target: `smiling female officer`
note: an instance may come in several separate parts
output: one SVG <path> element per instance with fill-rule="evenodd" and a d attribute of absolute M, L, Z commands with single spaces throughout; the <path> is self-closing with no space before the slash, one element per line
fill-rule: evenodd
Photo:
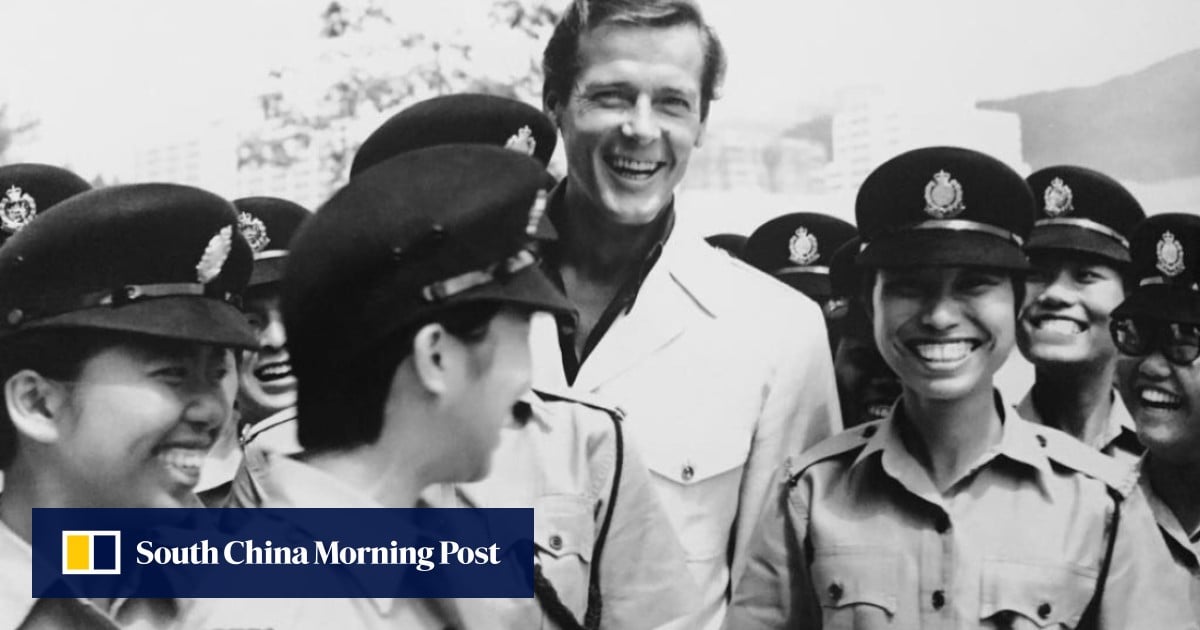
<path fill-rule="evenodd" d="M 109 187 L 76 195 L 41 215 L 0 247 L 0 374 L 6 406 L 0 425 L 0 458 L 8 483 L 0 503 L 0 627 L 60 628 L 69 627 L 103 628 L 139 624 L 162 628 L 176 613 L 173 600 L 31 599 L 31 507 L 103 507 L 144 508 L 200 506 L 193 493 L 202 462 L 221 425 L 229 421 L 236 388 L 235 348 L 254 348 L 255 338 L 235 304 L 250 274 L 251 250 L 238 233 L 232 204 L 200 189 L 166 183 Z"/>
<path fill-rule="evenodd" d="M 785 465 L 783 496 L 768 504 L 754 534 L 748 569 L 735 591 L 727 628 L 946 628 L 1073 627 L 1090 621 L 1101 628 L 1182 627 L 1152 583 L 1151 571 L 1124 528 L 1109 536 L 1122 497 L 1118 464 L 1065 435 L 1006 414 L 991 381 L 1013 345 L 1021 275 L 1028 266 L 1019 244 L 1033 224 L 1033 199 L 1024 181 L 1008 167 L 985 155 L 964 149 L 937 147 L 907 152 L 881 165 L 863 182 L 855 208 L 866 245 L 857 261 L 874 272 L 867 284 L 877 346 L 901 381 L 904 393 L 889 418 L 847 431 L 818 445 Z M 1012 526 L 1013 516 L 1038 526 Z"/>
<path fill-rule="evenodd" d="M 1194 619 L 1200 619 L 1200 285 L 1200 217 L 1184 214 L 1164 214 L 1149 218 L 1137 229 L 1132 240 L 1133 276 L 1138 283 L 1129 296 L 1113 313 L 1112 333 L 1121 357 L 1118 361 L 1118 384 L 1136 423 L 1138 435 L 1148 451 L 1140 464 L 1140 495 L 1148 501 L 1171 558 L 1159 565 L 1164 573 L 1173 574 L 1180 583 L 1188 585 Z"/>
<path fill-rule="evenodd" d="M 1042 208 L 1025 248 L 1033 268 L 1026 281 L 1026 300 L 1019 319 L 1017 338 L 1020 351 L 1036 368 L 1036 381 L 1016 410 L 1026 420 L 1057 428 L 1132 467 L 1143 450 L 1136 438 L 1132 420 L 1120 397 L 1113 392 L 1117 353 L 1109 333 L 1109 314 L 1125 297 L 1124 277 L 1130 261 L 1128 239 L 1145 214 L 1136 199 L 1118 182 L 1093 170 L 1071 166 L 1056 166 L 1037 171 L 1026 179 L 1035 195 L 1041 195 Z"/>

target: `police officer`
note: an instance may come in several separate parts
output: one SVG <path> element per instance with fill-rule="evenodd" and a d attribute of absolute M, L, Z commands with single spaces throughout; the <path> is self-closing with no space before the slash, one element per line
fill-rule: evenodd
<path fill-rule="evenodd" d="M 831 352 L 837 349 L 839 324 L 846 313 L 845 308 L 847 304 L 843 299 L 833 299 L 830 275 L 830 263 L 834 252 L 858 233 L 854 226 L 838 218 L 818 213 L 801 212 L 786 214 L 770 220 L 760 226 L 748 237 L 742 258 L 748 263 L 809 297 L 822 307 L 829 336 Z"/>
<path fill-rule="evenodd" d="M 1032 173 L 1027 180 L 1041 209 L 1025 248 L 1033 266 L 1026 283 L 1026 297 L 1017 328 L 1018 348 L 1036 369 L 1036 382 L 1016 409 L 1027 420 L 1057 428 L 1132 466 L 1142 451 L 1131 417 L 1113 387 L 1117 353 L 1109 333 L 1109 313 L 1126 297 L 1125 278 L 1130 260 L 1128 239 L 1145 214 L 1137 201 L 1121 184 L 1101 173 L 1077 166 L 1055 166 Z"/>
<path fill-rule="evenodd" d="M 864 304 L 860 280 L 862 273 L 854 261 L 861 247 L 861 239 L 856 236 L 845 243 L 834 252 L 829 262 L 832 312 L 842 314 L 830 324 L 838 329 L 837 342 L 834 353 L 834 367 L 843 419 L 846 428 L 886 418 L 900 393 L 900 384 L 895 374 L 884 360 L 876 346 L 871 323 Z"/>
<path fill-rule="evenodd" d="M 1119 388 L 1132 413 L 1140 439 L 1148 449 L 1140 465 L 1140 495 L 1148 501 L 1166 546 L 1160 569 L 1191 591 L 1175 605 L 1190 601 L 1193 620 L 1200 620 L 1200 286 L 1200 217 L 1189 214 L 1164 214 L 1151 217 L 1138 227 L 1132 238 L 1131 294 L 1112 314 L 1112 334 L 1120 356 L 1117 369 Z"/>
<path fill-rule="evenodd" d="M 0 367 L 6 405 L 0 424 L 0 464 L 8 478 L 0 505 L 0 628 L 165 626 L 175 617 L 175 602 L 158 600 L 31 599 L 31 507 L 175 507 L 200 505 L 193 493 L 206 451 L 212 446 L 220 426 L 230 420 L 236 388 L 235 349 L 254 348 L 255 338 L 235 304 L 250 274 L 251 252 L 236 229 L 236 212 L 226 200 L 196 188 L 165 184 L 139 184 L 85 192 L 67 199 L 25 226 L 0 249 Z"/>
<path fill-rule="evenodd" d="M 247 353 L 240 363 L 236 422 L 225 427 L 205 464 L 197 491 L 206 505 L 220 505 L 225 499 L 241 456 L 239 445 L 270 449 L 287 454 L 300 451 L 295 434 L 295 381 L 285 344 L 287 340 L 279 305 L 279 285 L 288 256 L 288 244 L 299 227 L 312 213 L 294 202 L 274 197 L 258 196 L 234 200 L 233 204 L 238 211 L 238 229 L 254 251 L 254 268 L 241 306 L 260 343 L 257 352 Z"/>
<path fill-rule="evenodd" d="M 535 558 L 540 576 L 536 583 L 536 599 L 482 599 L 459 602 L 460 613 L 469 627 L 648 628 L 694 610 L 693 589 L 687 580 L 682 551 L 650 486 L 650 476 L 635 446 L 624 440 L 622 414 L 609 403 L 542 387 L 524 400 L 528 421 L 504 431 L 488 477 L 476 483 L 443 484 L 429 489 L 424 497 L 434 507 L 535 507 Z M 422 102 L 395 116 L 367 138 L 368 157 L 355 157 L 360 165 L 415 150 L 414 136 L 431 146 L 441 145 L 438 129 L 450 137 L 497 146 L 505 131 L 548 128 L 542 112 L 506 98 L 458 95 Z M 545 220 L 531 225 L 539 242 L 553 235 Z M 537 146 L 553 150 L 553 128 L 549 139 L 537 138 Z"/>
<path fill-rule="evenodd" d="M 1014 343 L 1018 285 L 1028 264 L 1020 246 L 1033 224 L 1033 198 L 1021 177 L 994 158 L 966 149 L 935 147 L 908 152 L 883 163 L 862 183 L 855 209 L 866 245 L 857 262 L 874 272 L 869 290 L 875 335 L 880 351 L 902 381 L 903 395 L 889 418 L 841 433 L 792 460 L 783 472 L 782 497 L 769 503 L 753 537 L 747 573 L 737 585 L 726 626 L 739 629 L 799 627 L 880 628 L 991 627 L 1187 627 L 1188 621 L 1162 591 L 1152 562 L 1139 547 L 1137 520 L 1117 518 L 1132 481 L 1115 462 L 1058 431 L 1027 422 L 1006 411 L 991 381 Z M 1012 526 L 1016 515 L 1037 527 Z"/>

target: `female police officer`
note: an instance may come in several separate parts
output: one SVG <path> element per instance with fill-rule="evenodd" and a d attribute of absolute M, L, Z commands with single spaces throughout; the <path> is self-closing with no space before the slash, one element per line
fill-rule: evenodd
<path fill-rule="evenodd" d="M 31 222 L 0 249 L 0 378 L 4 384 L 5 416 L 0 422 L 0 460 L 8 480 L 0 505 L 0 627 L 108 627 L 140 623 L 162 628 L 175 614 L 174 602 L 158 600 L 31 599 L 31 507 L 174 507 L 199 505 L 192 491 L 199 478 L 200 466 L 221 425 L 230 419 L 237 380 L 232 348 L 254 348 L 254 336 L 234 303 L 250 275 L 251 249 L 237 232 L 235 209 L 225 200 L 195 188 L 164 184 L 146 184 L 98 189 L 71 197 Z"/>
<path fill-rule="evenodd" d="M 1056 166 L 1036 171 L 1026 180 L 1035 194 L 1041 194 L 1042 208 L 1025 248 L 1033 267 L 1028 277 L 1026 301 L 1020 315 L 1017 336 L 1019 350 L 1036 367 L 1036 382 L 1016 410 L 1026 420 L 1052 426 L 1131 466 L 1143 450 L 1121 397 L 1113 392 L 1117 353 L 1109 334 L 1109 314 L 1125 297 L 1124 277 L 1130 260 L 1128 239 L 1145 214 L 1135 198 L 1121 184 L 1098 172 L 1075 166 Z"/>
<path fill-rule="evenodd" d="M 877 345 L 904 385 L 902 395 L 889 418 L 841 433 L 798 457 L 786 467 L 781 497 L 766 508 L 755 533 L 747 572 L 736 588 L 727 627 L 736 629 L 796 627 L 858 628 L 1073 627 L 1089 620 L 1102 628 L 1181 627 L 1158 602 L 1150 574 L 1125 531 L 1109 535 L 1120 497 L 1116 464 L 1059 432 L 1034 425 L 1005 412 L 991 381 L 1013 345 L 1020 276 L 1028 265 L 1019 244 L 1033 222 L 1032 196 L 1022 179 L 999 161 L 969 150 L 931 147 L 906 153 L 883 164 L 865 180 L 855 210 L 866 244 L 858 262 L 874 272 L 867 283 Z M 1014 527 L 1008 518 L 1016 515 L 1038 527 Z"/>
<path fill-rule="evenodd" d="M 1186 214 L 1162 214 L 1144 221 L 1131 239 L 1135 285 L 1129 297 L 1113 313 L 1112 334 L 1119 352 L 1118 385 L 1133 415 L 1139 437 L 1148 449 L 1140 464 L 1140 497 L 1147 499 L 1167 548 L 1160 569 L 1188 588 L 1193 619 L 1200 620 L 1200 284 L 1200 217 Z"/>

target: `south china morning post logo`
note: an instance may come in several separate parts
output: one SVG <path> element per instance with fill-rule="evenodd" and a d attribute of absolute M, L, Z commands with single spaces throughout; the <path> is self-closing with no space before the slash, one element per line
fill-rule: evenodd
<path fill-rule="evenodd" d="M 483 597 L 533 597 L 533 510 L 529 508 L 467 509 L 463 508 L 267 509 L 64 509 L 36 508 L 33 515 L 33 593 L 38 597 L 182 597 L 186 598 L 359 597 L 409 597 L 432 598 Z"/>
<path fill-rule="evenodd" d="M 119 575 L 121 571 L 121 531 L 115 530 L 92 531 L 78 530 L 64 530 L 61 537 L 62 553 L 62 575 Z"/>

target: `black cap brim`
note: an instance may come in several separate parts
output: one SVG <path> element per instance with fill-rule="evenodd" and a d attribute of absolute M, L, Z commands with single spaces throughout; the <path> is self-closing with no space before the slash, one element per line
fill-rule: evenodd
<path fill-rule="evenodd" d="M 932 266 L 964 266 L 1026 271 L 1030 268 L 1026 256 L 1015 242 L 988 233 L 966 230 L 922 229 L 912 229 L 880 236 L 871 242 L 855 259 L 860 266 L 875 268 L 898 268 Z"/>
<path fill-rule="evenodd" d="M 822 274 L 796 271 L 773 274 L 775 278 L 817 302 L 823 302 L 831 297 L 831 284 L 828 274 Z"/>
<path fill-rule="evenodd" d="M 277 282 L 283 279 L 285 269 L 287 261 L 287 252 L 281 252 L 277 255 L 256 259 L 254 263 L 248 286 L 257 286 Z"/>
<path fill-rule="evenodd" d="M 66 328 L 104 330 L 142 334 L 156 337 L 253 350 L 260 348 L 257 338 L 241 310 L 221 300 L 191 296 L 172 296 L 142 300 L 116 307 L 103 306 L 74 311 L 30 322 L 22 326 L 20 330 Z"/>
<path fill-rule="evenodd" d="M 1136 288 L 1111 314 L 1111 318 L 1144 317 L 1161 321 L 1200 324 L 1200 292 L 1176 286 L 1157 285 Z"/>
<path fill-rule="evenodd" d="M 575 309 L 563 294 L 545 274 L 539 266 L 533 265 L 514 274 L 505 281 L 491 282 L 464 292 L 445 301 L 447 305 L 471 301 L 492 301 L 528 307 L 532 310 L 545 311 L 555 314 L 575 315 Z"/>
<path fill-rule="evenodd" d="M 1089 229 L 1067 225 L 1044 225 L 1035 227 L 1025 247 L 1027 252 L 1050 251 L 1079 252 L 1098 256 L 1127 265 L 1131 260 L 1128 249 L 1109 236 Z"/>

